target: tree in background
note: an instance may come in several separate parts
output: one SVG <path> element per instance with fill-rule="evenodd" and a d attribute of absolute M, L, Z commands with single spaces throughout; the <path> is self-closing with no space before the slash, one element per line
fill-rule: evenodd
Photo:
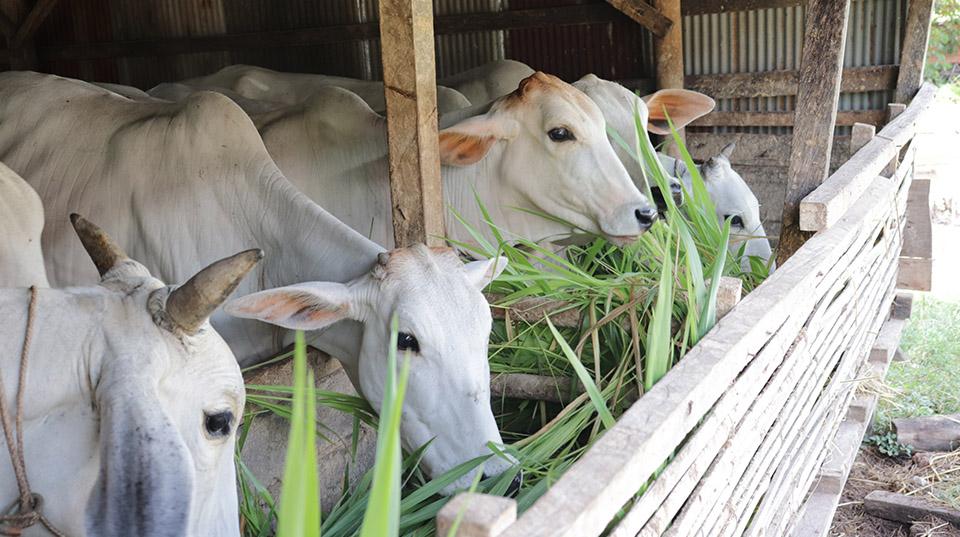
<path fill-rule="evenodd" d="M 931 29 L 926 68 L 926 78 L 939 85 L 960 82 L 960 0 L 937 0 L 935 13 Z"/>

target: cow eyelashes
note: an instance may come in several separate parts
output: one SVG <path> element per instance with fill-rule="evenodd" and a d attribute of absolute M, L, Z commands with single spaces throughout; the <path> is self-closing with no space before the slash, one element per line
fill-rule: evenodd
<path fill-rule="evenodd" d="M 223 411 L 211 414 L 205 413 L 204 425 L 207 432 L 212 438 L 220 438 L 229 436 L 234 417 L 231 411 Z"/>
<path fill-rule="evenodd" d="M 738 227 L 743 227 L 743 221 L 741 216 L 737 215 L 724 215 L 724 219 L 731 219 L 731 226 Z"/>
<path fill-rule="evenodd" d="M 573 133 L 569 129 L 560 127 L 549 130 L 548 135 L 552 141 L 557 142 L 572 141 L 576 139 Z"/>
<path fill-rule="evenodd" d="M 411 334 L 405 332 L 401 332 L 398 334 L 397 347 L 398 351 L 409 351 L 415 353 L 420 353 L 420 348 L 419 343 L 416 337 Z"/>

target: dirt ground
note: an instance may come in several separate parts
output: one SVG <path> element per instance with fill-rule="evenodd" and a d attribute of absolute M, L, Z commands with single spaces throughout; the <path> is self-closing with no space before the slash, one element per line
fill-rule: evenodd
<path fill-rule="evenodd" d="M 863 498 L 872 490 L 885 490 L 921 496 L 933 502 L 938 502 L 938 492 L 960 486 L 960 452 L 949 454 L 916 454 L 912 459 L 895 460 L 880 456 L 871 447 L 863 447 L 847 482 L 830 534 L 835 537 L 960 536 L 960 529 L 938 520 L 923 521 L 911 527 L 883 520 L 866 514 L 863 507 Z M 934 258 L 932 296 L 942 300 L 960 301 L 960 278 L 955 277 L 960 269 L 960 201 L 960 160 L 957 153 L 960 148 L 960 101 L 948 91 L 940 90 L 935 110 L 926 125 L 921 126 L 917 159 L 917 172 L 931 177 L 931 194 Z"/>

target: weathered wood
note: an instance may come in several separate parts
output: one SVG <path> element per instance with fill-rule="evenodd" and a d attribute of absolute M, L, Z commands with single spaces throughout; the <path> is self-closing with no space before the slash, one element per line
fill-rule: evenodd
<path fill-rule="evenodd" d="M 950 415 L 938 415 L 897 419 L 893 420 L 892 427 L 897 436 L 898 441 L 903 444 L 912 446 L 916 451 L 950 452 L 960 448 L 960 413 Z"/>
<path fill-rule="evenodd" d="M 891 140 L 898 148 L 904 146 L 913 138 L 916 133 L 917 124 L 929 113 L 936 99 L 937 87 L 930 83 L 925 83 L 905 111 L 887 124 L 876 136 Z"/>
<path fill-rule="evenodd" d="M 506 536 L 568 535 L 585 536 L 599 534 L 622 504 L 636 492 L 637 484 L 647 479 L 675 449 L 754 357 L 792 312 L 807 311 L 820 299 L 811 291 L 848 248 L 849 242 L 863 231 L 863 221 L 876 218 L 890 209 L 886 198 L 892 186 L 887 182 L 870 189 L 856 209 L 849 212 L 842 223 L 814 239 L 796 259 L 784 265 L 759 288 L 745 298 L 740 306 L 733 311 L 656 385 L 626 412 L 614 427 L 607 431 L 581 459 L 507 530 Z"/>
<path fill-rule="evenodd" d="M 743 166 L 769 166 L 786 167 L 789 163 L 792 134 L 723 133 L 688 132 L 686 145 L 693 158 L 701 161 L 720 154 L 721 149 L 731 143 L 736 143 L 736 147 L 730 161 L 738 171 Z M 834 148 L 831 154 L 831 169 L 837 168 L 846 162 L 851 156 L 850 146 L 851 138 L 847 136 L 834 137 Z M 780 190 L 777 203 L 783 198 Z M 761 198 L 761 206 L 766 205 Z M 752 183 L 751 188 L 757 188 Z M 780 217 L 779 210 L 776 218 Z"/>
<path fill-rule="evenodd" d="M 895 120 L 896 118 L 906 110 L 906 105 L 898 103 L 889 103 L 887 107 L 887 122 L 888 124 Z M 899 150 L 898 154 L 893 157 L 883 171 L 882 175 L 889 177 L 895 173 L 899 165 Z"/>
<path fill-rule="evenodd" d="M 380 37 L 378 22 L 250 33 L 94 43 L 77 43 L 38 47 L 38 54 L 42 59 L 54 61 L 103 59 L 125 57 L 151 57 L 219 51 L 244 50 L 297 46 L 310 46 L 373 39 Z M 445 35 L 478 32 L 604 23 L 624 20 L 624 15 L 605 3 L 481 13 L 471 13 L 468 18 L 460 14 L 435 17 L 435 35 Z"/>
<path fill-rule="evenodd" d="M 723 112 L 712 112 L 692 122 L 692 126 L 766 126 L 785 127 L 792 126 L 797 127 L 798 123 L 793 112 Z M 861 110 L 857 111 L 836 112 L 836 126 L 851 126 L 856 123 L 864 123 L 881 124 L 887 115 L 886 111 L 878 110 Z"/>
<path fill-rule="evenodd" d="M 444 208 L 441 182 L 437 122 L 435 59 L 432 4 L 430 0 L 381 0 L 379 5 L 384 85 L 387 115 L 390 183 L 393 209 L 394 238 L 398 247 L 419 243 L 437 246 L 443 245 L 444 229 Z"/>
<path fill-rule="evenodd" d="M 606 0 L 608 4 L 624 14 L 631 19 L 651 31 L 654 35 L 662 38 L 670 31 L 674 25 L 673 20 L 679 21 L 679 18 L 674 19 L 661 12 L 661 9 L 656 6 L 645 3 L 639 0 Z"/>
<path fill-rule="evenodd" d="M 741 279 L 734 277 L 722 277 L 718 288 L 716 314 L 718 319 L 724 317 L 728 313 L 741 301 L 743 288 Z"/>
<path fill-rule="evenodd" d="M 850 0 L 809 0 L 807 4 L 804 43 L 800 71 L 800 84 L 795 108 L 803 111 L 796 119 L 782 218 L 777 261 L 781 265 L 803 245 L 810 234 L 800 230 L 800 204 L 802 199 L 819 186 L 827 178 L 839 97 L 843 55 L 850 4 Z"/>
<path fill-rule="evenodd" d="M 853 156 L 831 176 L 800 202 L 800 229 L 807 232 L 819 231 L 828 228 L 840 219 L 849 207 L 863 191 L 883 170 L 891 158 L 896 156 L 896 148 L 887 140 L 875 138 Z"/>
<path fill-rule="evenodd" d="M 652 0 L 652 5 L 673 23 L 665 32 L 654 38 L 654 56 L 656 89 L 676 89 L 684 87 L 684 59 L 683 48 L 681 4 L 681 0 Z M 667 153 L 674 157 L 680 157 L 679 148 L 673 143 L 668 143 L 665 149 Z M 685 129 L 681 129 L 678 133 L 685 143 Z"/>
<path fill-rule="evenodd" d="M 942 519 L 956 526 L 960 526 L 960 511 L 932 504 L 920 498 L 892 492 L 878 490 L 870 493 L 864 498 L 864 509 L 871 515 L 890 520 L 907 523 L 919 520 L 932 515 Z"/>
<path fill-rule="evenodd" d="M 21 24 L 9 45 L 9 49 L 19 49 L 29 40 L 33 37 L 38 28 L 57 4 L 58 0 L 38 0 Z"/>
<path fill-rule="evenodd" d="M 733 11 L 738 11 L 785 7 L 790 7 L 804 4 L 806 0 L 684 0 L 682 4 L 684 15 L 708 14 L 713 13 L 721 13 Z"/>
<path fill-rule="evenodd" d="M 927 50 L 933 11 L 934 0 L 910 0 L 907 10 L 904 39 L 901 49 L 900 68 L 895 95 L 895 101 L 899 103 L 906 103 L 911 100 L 920 88 L 923 81 L 925 58 Z"/>
<path fill-rule="evenodd" d="M 905 320 L 895 319 L 891 318 L 885 322 L 875 341 L 869 357 L 870 364 L 888 364 L 892 359 L 899 345 L 906 322 Z"/>
<path fill-rule="evenodd" d="M 898 280 L 898 288 L 922 291 L 930 291 L 932 287 L 933 252 L 932 241 L 932 226 L 930 204 L 930 179 L 915 179 L 911 185 L 909 192 L 904 237 L 905 244 L 900 259 L 900 274 Z"/>
<path fill-rule="evenodd" d="M 508 312 L 511 320 L 519 320 L 529 323 L 542 322 L 545 316 L 549 316 L 551 320 L 556 326 L 571 327 L 576 327 L 580 325 L 580 312 L 568 303 L 541 297 L 532 297 L 521 299 L 509 305 L 493 305 L 499 303 L 503 300 L 503 295 L 488 294 L 487 299 L 491 304 L 491 311 L 494 318 L 499 319 L 505 318 Z"/>
<path fill-rule="evenodd" d="M 572 378 L 565 379 L 552 376 L 514 373 L 512 374 L 494 374 L 491 379 L 491 396 L 494 400 L 501 397 L 562 403 L 571 401 L 575 397 L 584 392 L 582 386 Z"/>
<path fill-rule="evenodd" d="M 855 123 L 852 129 L 852 133 L 850 143 L 850 152 L 855 153 L 865 146 L 876 135 L 876 128 L 874 125 L 861 123 Z"/>
<path fill-rule="evenodd" d="M 892 305 L 891 314 L 891 318 L 903 320 L 908 318 L 912 315 L 913 294 L 908 292 L 899 292 L 895 297 Z"/>
<path fill-rule="evenodd" d="M 459 525 L 454 535 L 458 537 L 496 537 L 517 518 L 517 502 L 511 498 L 475 493 L 464 492 L 457 495 L 441 508 L 436 517 L 437 536 L 447 536 L 459 518 Z"/>
<path fill-rule="evenodd" d="M 757 72 L 695 75 L 689 75 L 684 78 L 686 88 L 704 93 L 716 98 L 766 97 L 796 95 L 799 83 L 799 73 L 794 70 L 778 70 Z M 895 88 L 898 70 L 896 65 L 879 65 L 877 66 L 846 68 L 842 72 L 841 91 L 855 93 Z"/>

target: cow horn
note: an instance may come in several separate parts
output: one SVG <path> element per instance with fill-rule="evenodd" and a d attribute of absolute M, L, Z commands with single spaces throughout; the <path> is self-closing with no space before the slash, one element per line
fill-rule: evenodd
<path fill-rule="evenodd" d="M 101 277 L 115 266 L 125 260 L 129 259 L 127 255 L 113 240 L 106 232 L 77 213 L 70 214 L 70 220 L 81 242 L 98 270 Z"/>
<path fill-rule="evenodd" d="M 167 299 L 165 309 L 169 320 L 179 328 L 188 333 L 196 333 L 199 328 L 236 288 L 242 279 L 265 254 L 259 249 L 250 249 L 213 263 L 199 272 L 184 284 L 171 292 Z"/>

